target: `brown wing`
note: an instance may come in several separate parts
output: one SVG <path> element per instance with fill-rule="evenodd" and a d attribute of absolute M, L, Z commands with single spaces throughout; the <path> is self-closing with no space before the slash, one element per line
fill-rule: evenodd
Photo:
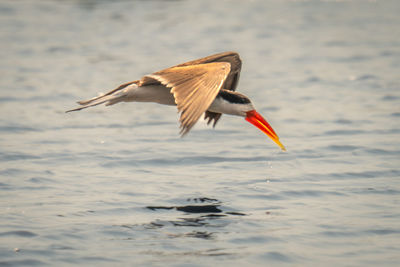
<path fill-rule="evenodd" d="M 189 64 L 185 65 L 183 64 L 173 67 L 145 76 L 142 80 L 142 84 L 148 84 L 155 80 L 170 88 L 175 98 L 175 101 L 180 112 L 181 134 L 184 135 L 191 129 L 203 113 L 204 113 L 214 100 L 229 74 L 232 66 L 226 62 L 214 62 L 210 63 Z"/>
<path fill-rule="evenodd" d="M 199 59 L 180 64 L 176 66 L 184 66 L 201 64 L 215 62 L 226 62 L 231 64 L 231 70 L 222 87 L 224 89 L 235 91 L 239 80 L 241 68 L 242 63 L 238 53 L 234 52 L 225 52 L 213 55 Z M 220 118 L 222 114 L 209 111 L 205 111 L 205 117 L 203 117 L 207 120 L 207 124 L 210 124 L 213 120 L 213 128 Z"/>
<path fill-rule="evenodd" d="M 174 66 L 175 67 L 203 64 L 207 63 L 218 62 L 225 62 L 230 63 L 231 67 L 230 72 L 228 75 L 222 88 L 225 89 L 235 91 L 238 83 L 240 74 L 241 68 L 242 63 L 238 53 L 234 52 L 223 52 L 216 54 L 212 55 L 199 59 L 191 61 Z"/>

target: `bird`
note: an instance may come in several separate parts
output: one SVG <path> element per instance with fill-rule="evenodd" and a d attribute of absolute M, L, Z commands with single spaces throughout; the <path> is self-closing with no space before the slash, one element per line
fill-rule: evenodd
<path fill-rule="evenodd" d="M 203 114 L 207 124 L 213 123 L 214 128 L 222 114 L 240 116 L 258 128 L 268 136 L 284 151 L 286 150 L 278 136 L 268 122 L 256 110 L 250 99 L 242 93 L 236 92 L 242 66 L 242 62 L 237 52 L 222 52 L 167 68 L 144 76 L 140 79 L 125 83 L 105 94 L 90 99 L 76 102 L 81 106 L 65 112 L 77 111 L 102 104 L 107 106 L 122 102 L 153 102 L 165 105 L 176 105 L 180 116 L 180 136 L 185 136 L 192 128 Z"/>

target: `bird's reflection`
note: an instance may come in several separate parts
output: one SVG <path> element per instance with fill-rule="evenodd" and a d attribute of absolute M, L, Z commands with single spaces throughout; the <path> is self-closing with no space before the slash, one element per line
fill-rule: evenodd
<path fill-rule="evenodd" d="M 146 208 L 154 211 L 159 210 L 174 210 L 181 211 L 187 213 L 210 213 L 202 217 L 221 217 L 229 215 L 236 215 L 243 216 L 247 214 L 236 212 L 224 212 L 220 207 L 223 203 L 217 199 L 204 197 L 199 198 L 189 198 L 185 201 L 190 202 L 194 202 L 193 204 L 181 206 L 147 206 Z"/>
<path fill-rule="evenodd" d="M 155 220 L 142 226 L 146 229 L 155 229 L 172 227 L 189 227 L 189 231 L 184 233 L 171 231 L 168 235 L 168 237 L 173 238 L 184 237 L 199 238 L 209 240 L 214 238 L 215 231 L 208 231 L 207 229 L 224 227 L 228 224 L 230 220 L 225 220 L 231 216 L 245 216 L 246 214 L 239 212 L 229 211 L 225 211 L 226 208 L 221 201 L 213 198 L 200 197 L 198 198 L 190 198 L 185 201 L 190 203 L 188 205 L 170 206 L 148 206 L 145 208 L 155 212 L 165 210 L 178 211 L 179 213 L 178 218 L 171 220 Z M 192 227 L 201 227 L 204 229 L 198 230 L 192 229 Z"/>
<path fill-rule="evenodd" d="M 186 205 L 184 206 L 149 206 L 146 208 L 153 210 L 164 209 L 171 210 L 169 209 L 174 209 L 188 213 L 220 213 L 223 211 L 218 208 L 219 205 Z"/>

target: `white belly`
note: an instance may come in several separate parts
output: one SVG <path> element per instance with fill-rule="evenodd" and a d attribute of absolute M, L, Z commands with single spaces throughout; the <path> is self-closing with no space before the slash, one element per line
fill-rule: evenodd
<path fill-rule="evenodd" d="M 130 102 L 153 102 L 166 105 L 176 105 L 175 100 L 173 96 L 170 92 L 170 88 L 168 88 L 162 85 L 157 85 L 141 86 L 139 87 L 135 84 L 134 84 L 123 90 L 127 90 L 128 96 L 123 101 Z"/>

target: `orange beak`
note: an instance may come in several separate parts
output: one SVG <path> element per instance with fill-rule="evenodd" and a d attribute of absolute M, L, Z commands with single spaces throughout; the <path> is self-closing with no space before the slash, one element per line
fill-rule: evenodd
<path fill-rule="evenodd" d="M 284 151 L 286 151 L 285 147 L 283 146 L 279 140 L 279 138 L 273 129 L 265 119 L 255 110 L 252 110 L 246 113 L 246 120 L 254 125 L 262 131 L 267 135 Z"/>

